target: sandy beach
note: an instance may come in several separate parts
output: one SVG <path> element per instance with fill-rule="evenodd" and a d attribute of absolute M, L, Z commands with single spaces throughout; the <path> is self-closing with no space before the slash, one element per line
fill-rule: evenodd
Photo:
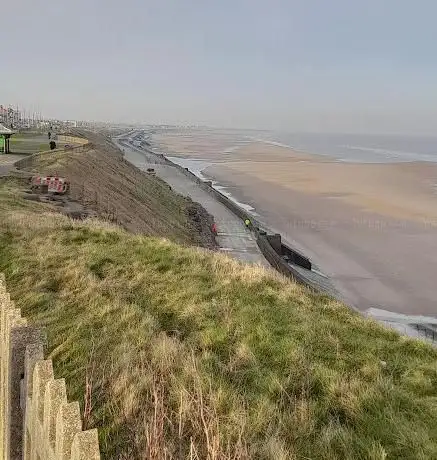
<path fill-rule="evenodd" d="M 288 241 L 304 251 L 331 278 L 346 302 L 364 311 L 372 307 L 408 314 L 437 315 L 435 282 L 437 274 L 437 164 L 420 162 L 411 163 L 365 164 L 339 162 L 328 157 L 296 152 L 288 148 L 259 142 L 242 142 L 232 149 L 232 153 L 224 154 L 223 150 L 227 148 L 219 138 L 208 144 L 206 136 L 198 142 L 195 136 L 159 136 L 159 146 L 173 155 L 205 160 L 213 164 L 202 172 L 227 187 L 237 199 L 252 206 L 268 226 L 280 232 Z"/>

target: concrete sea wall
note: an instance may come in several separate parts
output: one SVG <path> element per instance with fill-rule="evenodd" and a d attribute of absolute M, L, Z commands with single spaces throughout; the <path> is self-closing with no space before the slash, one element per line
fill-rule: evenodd
<path fill-rule="evenodd" d="M 206 191 L 211 194 L 243 221 L 249 219 L 251 223 L 251 229 L 255 234 L 258 246 L 266 259 L 272 266 L 284 275 L 300 283 L 319 290 L 320 286 L 314 284 L 311 277 L 306 277 L 302 271 L 297 271 L 287 260 L 293 264 L 310 271 L 312 267 L 311 261 L 301 253 L 288 246 L 283 244 L 281 235 L 276 233 L 272 233 L 260 223 L 256 219 L 252 214 L 241 207 L 231 199 L 214 188 L 211 181 L 204 181 L 191 172 L 188 168 L 185 168 L 173 162 L 163 155 L 157 155 L 162 158 L 163 162 L 178 169 L 185 175 L 190 178 Z"/>

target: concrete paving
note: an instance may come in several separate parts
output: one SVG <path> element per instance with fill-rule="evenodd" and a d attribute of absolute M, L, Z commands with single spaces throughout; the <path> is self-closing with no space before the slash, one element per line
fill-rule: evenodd
<path fill-rule="evenodd" d="M 145 171 L 148 168 L 154 168 L 157 175 L 159 177 L 171 186 L 174 191 L 184 196 L 190 197 L 194 201 L 199 203 L 213 216 L 216 223 L 218 232 L 217 241 L 222 251 L 237 259 L 247 263 L 258 263 L 268 267 L 270 266 L 260 251 L 253 235 L 244 226 L 243 222 L 236 216 L 225 206 L 208 193 L 201 188 L 192 180 L 181 172 L 176 168 L 163 163 L 161 159 L 152 153 L 135 147 L 130 144 L 127 138 L 113 140 L 124 152 L 125 158 L 140 169 Z"/>
<path fill-rule="evenodd" d="M 5 154 L 0 154 L 0 176 L 8 174 L 10 170 L 14 168 L 14 163 L 19 160 L 23 158 L 23 155 Z"/>

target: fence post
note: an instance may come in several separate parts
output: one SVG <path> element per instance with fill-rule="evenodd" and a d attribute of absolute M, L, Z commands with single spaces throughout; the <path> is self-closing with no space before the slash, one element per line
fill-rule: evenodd
<path fill-rule="evenodd" d="M 48 452 L 45 452 L 43 423 L 44 409 L 44 397 L 46 385 L 53 379 L 53 369 L 51 360 L 43 360 L 36 363 L 34 367 L 32 388 L 33 394 L 31 401 L 31 421 L 32 431 L 30 447 L 30 459 L 48 458 Z"/>
<path fill-rule="evenodd" d="M 6 403 L 6 369 L 5 367 L 7 362 L 6 357 L 6 351 L 4 347 L 7 344 L 4 338 L 5 330 L 6 313 L 12 307 L 9 295 L 6 291 L 4 274 L 0 274 L 0 458 L 4 459 L 6 456 L 5 446 L 6 440 L 5 438 L 7 426 L 5 419 Z"/>
<path fill-rule="evenodd" d="M 16 455 L 10 456 L 11 440 L 12 435 L 12 444 L 15 452 L 15 439 L 20 437 L 21 432 L 21 428 L 16 432 L 17 418 L 21 419 L 20 396 L 20 383 L 21 369 L 19 369 L 19 360 L 12 359 L 13 355 L 13 351 L 17 344 L 18 339 L 15 333 L 11 334 L 13 328 L 27 325 L 26 322 L 21 316 L 20 310 L 15 308 L 14 303 L 8 300 L 8 296 L 5 296 L 6 300 L 2 302 L 1 309 L 1 379 L 1 389 L 0 394 L 2 431 L 1 438 L 2 457 L 9 460 L 10 458 L 15 459 Z M 14 387 L 18 384 L 18 388 Z"/>
<path fill-rule="evenodd" d="M 13 326 L 10 333 L 9 366 L 10 364 L 9 379 L 10 428 L 10 459 L 22 459 L 23 433 L 23 413 L 22 409 L 23 401 L 22 397 L 25 372 L 25 355 L 27 343 L 36 343 L 42 341 L 42 330 L 36 327 L 30 327 L 26 325 L 26 319 L 20 318 L 15 327 Z"/>
<path fill-rule="evenodd" d="M 55 458 L 58 460 L 70 460 L 71 450 L 73 442 L 74 436 L 81 431 L 81 423 L 79 403 L 77 401 L 71 403 L 63 404 L 57 414 L 56 427 L 56 435 Z"/>
<path fill-rule="evenodd" d="M 71 460 L 100 460 L 100 455 L 98 441 L 98 434 L 97 429 L 93 429 L 87 431 L 81 432 L 75 435 L 72 446 L 71 451 Z"/>
<path fill-rule="evenodd" d="M 67 403 L 67 396 L 65 380 L 63 379 L 58 379 L 49 382 L 46 387 L 44 398 L 44 413 L 43 417 L 44 431 L 44 444 L 50 448 L 54 453 L 56 445 L 56 417 L 61 405 Z"/>
<path fill-rule="evenodd" d="M 32 439 L 29 433 L 33 432 L 31 407 L 30 407 L 33 396 L 33 373 L 36 362 L 44 359 L 43 354 L 43 344 L 37 344 L 26 347 L 25 358 L 24 393 L 23 397 L 25 402 L 24 412 L 23 433 L 24 440 L 23 449 L 23 460 L 31 460 Z"/>

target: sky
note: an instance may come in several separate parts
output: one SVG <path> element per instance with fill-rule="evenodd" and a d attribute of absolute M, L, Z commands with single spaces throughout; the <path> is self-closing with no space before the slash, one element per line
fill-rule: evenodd
<path fill-rule="evenodd" d="M 2 28 L 0 78 L 0 103 L 24 106 L 29 110 L 38 110 L 48 117 L 116 122 L 177 123 L 202 124 L 221 127 L 268 129 L 287 131 L 428 134 L 437 134 L 437 2 L 432 0 L 105 0 L 1 0 Z"/>

